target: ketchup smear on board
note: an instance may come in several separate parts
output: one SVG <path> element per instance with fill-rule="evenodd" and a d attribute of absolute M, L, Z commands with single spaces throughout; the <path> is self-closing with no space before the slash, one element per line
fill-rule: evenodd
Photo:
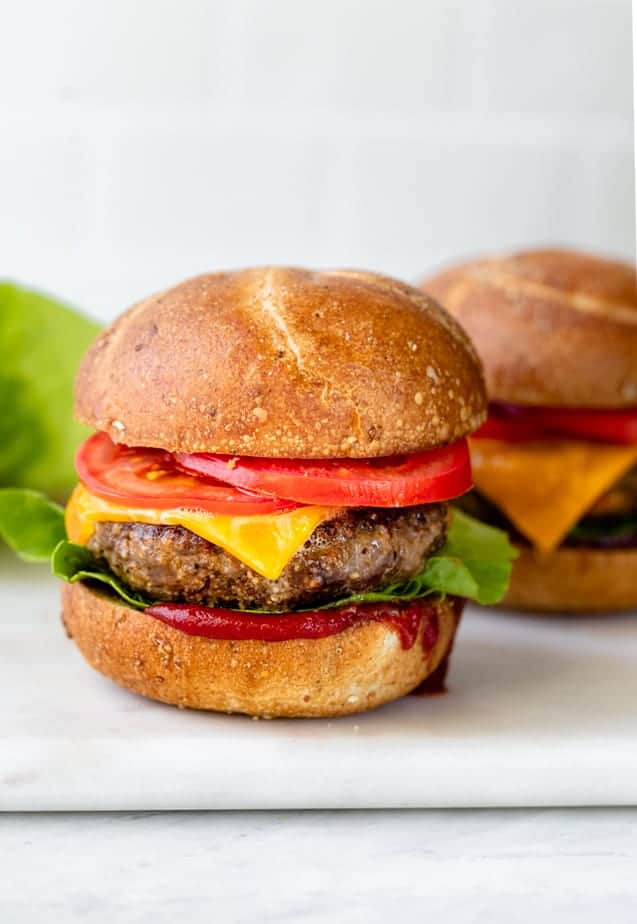
<path fill-rule="evenodd" d="M 353 626 L 369 621 L 387 623 L 397 634 L 404 650 L 411 649 L 416 642 L 421 623 L 423 627 L 422 642 L 424 657 L 430 653 L 439 638 L 439 626 L 436 608 L 430 602 L 420 599 L 402 603 L 373 603 L 348 605 L 338 608 L 276 615 L 240 612 L 226 609 L 187 604 L 163 603 L 153 605 L 145 610 L 147 614 L 174 628 L 194 636 L 223 640 L 258 640 L 272 642 L 300 639 L 316 639 L 338 634 Z"/>

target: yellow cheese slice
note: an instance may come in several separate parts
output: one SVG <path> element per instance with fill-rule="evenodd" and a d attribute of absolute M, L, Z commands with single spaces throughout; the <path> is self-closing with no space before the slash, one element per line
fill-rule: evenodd
<path fill-rule="evenodd" d="M 284 513 L 244 516 L 231 516 L 181 508 L 165 510 L 121 506 L 102 499 L 90 493 L 83 484 L 77 484 L 66 508 L 66 530 L 70 541 L 84 545 L 93 533 L 95 521 L 136 522 L 158 525 L 181 526 L 225 550 L 259 574 L 271 580 L 276 580 L 281 574 L 286 564 L 303 545 L 322 521 L 334 515 L 338 508 L 319 506 L 303 506 Z"/>
<path fill-rule="evenodd" d="M 580 441 L 546 441 L 527 443 L 512 443 L 482 439 L 470 441 L 474 482 L 478 490 L 503 511 L 525 537 L 544 553 L 553 550 L 593 504 L 607 489 L 637 462 L 637 446 L 620 446 Z"/>

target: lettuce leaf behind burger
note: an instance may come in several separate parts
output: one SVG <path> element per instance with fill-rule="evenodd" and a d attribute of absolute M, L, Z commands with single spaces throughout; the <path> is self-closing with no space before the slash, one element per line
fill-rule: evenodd
<path fill-rule="evenodd" d="M 482 604 L 496 603 L 505 595 L 513 561 L 517 554 L 504 532 L 474 519 L 454 507 L 446 543 L 439 553 L 428 560 L 420 573 L 406 582 L 395 583 L 378 592 L 362 593 L 339 599 L 322 608 L 327 609 L 351 603 L 408 601 L 434 593 L 462 596 Z M 132 590 L 93 558 L 86 548 L 67 541 L 65 537 L 63 509 L 51 503 L 42 495 L 35 492 L 6 489 L 0 492 L 0 533 L 17 553 L 28 560 L 50 559 L 53 574 L 67 582 L 95 581 L 105 585 L 132 607 L 143 609 L 156 602 Z"/>
<path fill-rule="evenodd" d="M 0 281 L 0 463 L 0 485 L 42 490 L 57 498 L 65 497 L 75 481 L 73 458 L 75 450 L 88 431 L 72 418 L 73 380 L 82 355 L 99 330 L 98 325 L 56 300 L 16 284 Z"/>
<path fill-rule="evenodd" d="M 50 560 L 53 551 L 59 543 L 65 540 L 64 511 L 62 507 L 50 501 L 40 492 L 22 489 L 6 488 L 0 490 L 0 537 L 24 560 L 33 562 Z"/>

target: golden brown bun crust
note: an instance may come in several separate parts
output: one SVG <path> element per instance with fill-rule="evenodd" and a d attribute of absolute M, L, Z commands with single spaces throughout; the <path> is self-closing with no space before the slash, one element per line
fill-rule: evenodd
<path fill-rule="evenodd" d="M 188 452 L 211 452 L 278 457 L 368 457 L 415 451 L 453 441 L 474 430 L 483 421 L 486 400 L 481 370 L 473 349 L 460 326 L 421 291 L 386 277 L 355 271 L 314 272 L 288 268 L 263 268 L 199 276 L 154 296 L 128 310 L 96 339 L 83 361 L 76 383 L 76 413 L 83 422 L 107 433 L 117 442 Z"/>
<path fill-rule="evenodd" d="M 513 609 L 568 613 L 609 612 L 637 608 L 637 550 L 609 550 L 561 547 L 546 558 L 539 558 L 530 547 L 520 547 L 520 556 L 514 564 L 510 589 L 500 606 Z"/>
<path fill-rule="evenodd" d="M 463 325 L 473 340 L 484 364 L 489 396 L 494 400 L 543 406 L 620 407 L 637 405 L 637 287 L 634 266 L 568 250 L 536 250 L 463 264 L 422 281 L 421 288 L 435 298 Z"/>
<path fill-rule="evenodd" d="M 367 622 L 322 639 L 275 642 L 214 640 L 187 635 L 140 611 L 128 607 L 78 582 L 62 586 L 63 619 L 67 630 L 90 665 L 120 685 L 149 698 L 184 707 L 271 717 L 331 717 L 369 710 L 410 692 L 437 668 L 452 646 L 458 617 L 452 600 L 438 601 L 439 638 L 429 657 L 423 658 L 422 626 L 414 646 L 404 650 L 395 631 L 381 623 Z"/>

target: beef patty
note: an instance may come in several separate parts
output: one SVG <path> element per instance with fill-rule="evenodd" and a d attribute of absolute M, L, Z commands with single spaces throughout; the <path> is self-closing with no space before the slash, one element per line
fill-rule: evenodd
<path fill-rule="evenodd" d="M 320 605 L 341 596 L 364 591 L 378 590 L 395 581 L 409 578 L 419 572 L 425 560 L 444 544 L 447 521 L 447 505 L 434 504 L 400 509 L 353 508 L 321 523 L 299 551 L 290 560 L 277 580 L 266 579 L 217 546 L 178 526 L 160 526 L 137 523 L 99 522 L 88 544 L 88 549 L 130 587 L 157 600 L 195 603 L 245 609 L 285 610 Z"/>

